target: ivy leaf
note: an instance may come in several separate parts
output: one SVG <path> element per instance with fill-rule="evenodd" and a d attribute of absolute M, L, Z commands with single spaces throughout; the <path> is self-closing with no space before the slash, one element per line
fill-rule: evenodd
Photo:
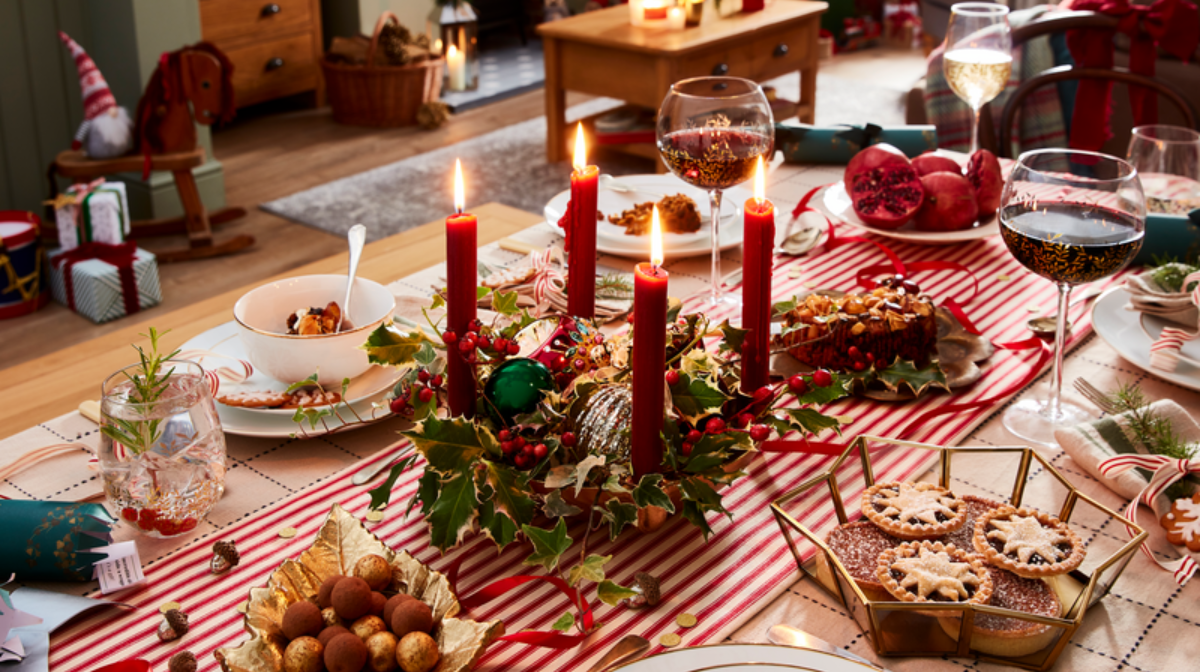
<path fill-rule="evenodd" d="M 575 482 L 576 478 L 576 469 L 574 465 L 560 465 L 550 469 L 544 480 L 545 487 L 550 488 L 562 488 Z"/>
<path fill-rule="evenodd" d="M 685 373 L 681 373 L 677 382 L 670 386 L 673 405 L 680 416 L 691 424 L 695 424 L 704 417 L 720 412 L 722 407 L 731 397 L 720 390 L 718 386 L 706 378 L 692 376 Z"/>
<path fill-rule="evenodd" d="M 638 484 L 632 492 L 633 499 L 638 508 L 644 508 L 648 506 L 657 506 L 664 509 L 669 513 L 675 513 L 675 507 L 671 500 L 662 487 L 663 478 L 661 474 L 645 474 L 640 480 Z"/>
<path fill-rule="evenodd" d="M 626 494 L 630 492 L 627 488 L 622 485 L 620 476 L 616 474 L 611 474 L 606 479 L 602 486 L 605 491 L 616 494 Z"/>
<path fill-rule="evenodd" d="M 317 385 L 318 383 L 319 372 L 315 372 L 307 378 L 293 383 L 286 388 L 285 392 L 289 394 L 301 389 L 311 386 Z"/>
<path fill-rule="evenodd" d="M 740 353 L 746 336 L 750 330 L 734 327 L 726 318 L 719 327 L 723 337 L 719 345 L 719 350 Z"/>
<path fill-rule="evenodd" d="M 401 433 L 413 442 L 417 449 L 426 459 L 430 467 L 444 475 L 454 471 L 465 469 L 487 452 L 472 421 L 464 418 L 452 418 L 444 420 L 432 415 L 421 422 L 411 431 Z"/>
<path fill-rule="evenodd" d="M 789 299 L 774 303 L 772 307 L 773 317 L 780 317 L 795 309 L 799 304 L 798 297 L 794 296 Z"/>
<path fill-rule="evenodd" d="M 494 502 L 489 500 L 484 502 L 480 507 L 480 513 L 479 520 L 482 531 L 501 549 L 514 541 L 519 530 L 516 525 L 509 516 L 495 513 Z"/>
<path fill-rule="evenodd" d="M 370 510 L 376 510 L 381 508 L 389 503 L 393 486 L 400 475 L 417 459 L 417 455 L 409 455 L 392 465 L 387 479 L 377 487 L 368 491 L 371 497 Z"/>
<path fill-rule="evenodd" d="M 548 517 L 555 518 L 567 517 L 583 513 L 581 509 L 566 502 L 563 498 L 560 490 L 554 490 L 546 497 L 542 508 Z"/>
<path fill-rule="evenodd" d="M 430 340 L 420 328 L 407 332 L 399 332 L 391 330 L 386 324 L 382 324 L 369 335 L 367 341 L 359 347 L 367 352 L 370 363 L 383 365 L 402 366 L 412 364 L 422 345 Z"/>
<path fill-rule="evenodd" d="M 705 433 L 695 445 L 684 466 L 686 472 L 695 474 L 704 472 L 725 464 L 731 457 L 730 451 L 735 449 L 744 450 L 749 450 L 753 447 L 747 432 L 724 432 L 720 434 L 709 434 Z"/>
<path fill-rule="evenodd" d="M 615 541 L 626 525 L 636 524 L 638 507 L 636 505 L 620 501 L 614 498 L 607 501 L 607 512 L 611 515 L 610 526 L 610 539 Z"/>
<path fill-rule="evenodd" d="M 496 292 L 492 298 L 492 310 L 503 315 L 515 315 L 518 311 L 517 303 L 518 299 L 518 293 L 514 291 L 510 292 Z"/>
<path fill-rule="evenodd" d="M 422 342 L 417 352 L 413 355 L 413 359 L 420 364 L 427 367 L 433 364 L 438 358 L 438 355 L 431 342 L 427 340 Z"/>
<path fill-rule="evenodd" d="M 578 497 L 585 484 L 589 471 L 594 467 L 603 466 L 606 461 L 606 457 L 602 455 L 588 455 L 586 458 L 579 462 L 576 468 L 575 489 L 575 496 Z"/>
<path fill-rule="evenodd" d="M 442 485 L 440 494 L 433 505 L 427 518 L 430 529 L 430 543 L 443 551 L 457 545 L 472 528 L 478 514 L 478 501 L 474 481 L 470 474 L 465 472 L 458 472 Z"/>
<path fill-rule="evenodd" d="M 527 495 L 529 475 L 499 463 L 483 460 L 486 467 L 486 481 L 494 491 L 491 497 L 497 515 L 510 517 L 514 524 L 514 528 L 532 521 L 535 507 L 533 499 Z"/>
<path fill-rule="evenodd" d="M 557 631 L 566 632 L 572 629 L 575 624 L 575 618 L 572 612 L 566 612 L 552 624 L 551 628 Z"/>
<path fill-rule="evenodd" d="M 932 362 L 924 367 L 919 367 L 912 361 L 898 358 L 892 364 L 877 373 L 879 380 L 890 390 L 894 392 L 901 391 L 902 387 L 912 391 L 915 396 L 919 396 L 931 386 L 949 392 L 950 390 L 944 373 L 936 362 Z"/>
<path fill-rule="evenodd" d="M 606 604 L 617 607 L 622 599 L 631 599 L 639 594 L 632 590 L 619 585 L 610 580 L 603 580 L 598 587 L 598 597 Z"/>
<path fill-rule="evenodd" d="M 568 585 L 573 587 L 582 579 L 597 583 L 604 582 L 606 578 L 603 565 L 610 561 L 613 556 L 602 556 L 594 554 L 589 554 L 583 562 L 572 567 L 568 575 Z"/>
<path fill-rule="evenodd" d="M 293 415 L 292 422 L 299 424 L 308 423 L 311 430 L 315 429 L 316 425 L 324 418 L 333 416 L 333 412 L 330 406 L 323 406 L 321 407 L 298 407 Z"/>
<path fill-rule="evenodd" d="M 827 429 L 833 428 L 840 434 L 840 423 L 836 417 L 823 414 L 813 409 L 806 408 L 781 409 L 786 416 L 789 424 L 794 428 L 802 430 L 815 435 Z"/>
<path fill-rule="evenodd" d="M 559 518 L 555 527 L 551 530 L 546 530 L 529 525 L 522 525 L 522 530 L 532 543 L 535 551 L 523 561 L 525 565 L 536 566 L 543 566 L 548 573 L 553 572 L 557 566 L 562 554 L 566 552 L 572 543 L 572 539 L 568 536 L 565 519 Z"/>

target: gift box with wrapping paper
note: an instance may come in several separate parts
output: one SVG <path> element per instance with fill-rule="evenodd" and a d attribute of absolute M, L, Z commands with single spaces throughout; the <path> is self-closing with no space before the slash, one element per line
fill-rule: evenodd
<path fill-rule="evenodd" d="M 56 249 L 49 252 L 50 287 L 55 300 L 97 323 L 101 323 L 125 316 L 156 305 L 162 301 L 157 263 L 154 255 L 137 247 L 131 241 L 117 245 L 91 242 L 69 250 Z"/>

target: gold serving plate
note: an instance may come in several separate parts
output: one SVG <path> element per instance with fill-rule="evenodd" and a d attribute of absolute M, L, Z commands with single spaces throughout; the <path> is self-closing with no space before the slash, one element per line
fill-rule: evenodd
<path fill-rule="evenodd" d="M 441 658 L 433 672 L 463 672 L 472 668 L 493 641 L 505 633 L 502 621 L 483 622 L 454 618 L 461 608 L 447 577 L 430 569 L 406 552 L 397 552 L 387 547 L 358 520 L 336 503 L 310 548 L 303 552 L 298 560 L 286 560 L 271 575 L 266 586 L 251 589 L 244 626 L 252 637 L 236 647 L 218 649 L 213 653 L 225 672 L 283 672 L 283 652 L 289 642 L 281 628 L 284 613 L 292 603 L 314 598 L 324 580 L 333 575 L 349 575 L 359 558 L 373 554 L 382 556 L 391 564 L 393 575 L 391 590 L 413 595 L 431 607 L 436 625 L 432 634 L 438 645 Z"/>

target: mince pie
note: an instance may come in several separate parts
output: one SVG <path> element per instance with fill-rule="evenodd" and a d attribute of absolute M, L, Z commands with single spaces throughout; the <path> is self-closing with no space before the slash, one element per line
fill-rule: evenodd
<path fill-rule="evenodd" d="M 989 614 L 976 613 L 970 648 L 992 655 L 1010 657 L 1019 657 L 1041 650 L 1052 643 L 1060 629 L 1026 620 Z M 987 570 L 992 582 L 993 590 L 990 605 L 1024 613 L 1054 618 L 1061 617 L 1062 604 L 1054 590 L 1043 580 L 1020 577 L 1006 570 L 989 566 Z M 961 625 L 959 618 L 942 618 L 938 620 L 944 631 L 954 639 L 958 638 Z"/>
<path fill-rule="evenodd" d="M 966 602 L 986 605 L 990 600 L 993 590 L 991 578 L 985 566 L 978 556 L 939 542 L 914 541 L 880 553 L 876 570 L 876 577 L 886 590 L 899 600 L 910 602 Z"/>
<path fill-rule="evenodd" d="M 868 521 L 858 521 L 835 527 L 825 539 L 826 544 L 868 599 L 878 601 L 889 601 L 893 599 L 877 580 L 876 571 L 879 555 L 885 551 L 899 546 L 903 541 L 885 532 Z M 818 571 L 832 575 L 833 571 L 825 562 L 824 554 L 817 553 Z"/>
<path fill-rule="evenodd" d="M 988 563 L 1027 578 L 1039 578 L 1069 573 L 1080 565 L 1086 553 L 1084 543 L 1068 526 L 1052 516 L 1027 508 L 1005 506 L 982 515 L 976 523 L 973 540 L 974 549 L 984 556 Z"/>
<path fill-rule="evenodd" d="M 862 511 L 869 520 L 886 532 L 901 539 L 914 540 L 934 539 L 960 529 L 966 521 L 967 504 L 947 489 L 930 483 L 886 482 L 873 485 L 864 492 L 862 498 Z"/>

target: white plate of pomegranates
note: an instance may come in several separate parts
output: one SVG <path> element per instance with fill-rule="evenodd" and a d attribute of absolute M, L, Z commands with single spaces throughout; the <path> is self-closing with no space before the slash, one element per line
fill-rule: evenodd
<path fill-rule="evenodd" d="M 1000 234 L 997 213 L 1004 180 L 1001 164 L 991 152 L 980 150 L 968 158 L 962 154 L 940 151 L 927 153 L 910 160 L 892 145 L 878 144 L 860 151 L 847 166 L 842 182 L 831 186 L 823 194 L 823 204 L 830 214 L 847 223 L 863 227 L 882 236 L 909 242 L 931 245 L 953 244 Z"/>

